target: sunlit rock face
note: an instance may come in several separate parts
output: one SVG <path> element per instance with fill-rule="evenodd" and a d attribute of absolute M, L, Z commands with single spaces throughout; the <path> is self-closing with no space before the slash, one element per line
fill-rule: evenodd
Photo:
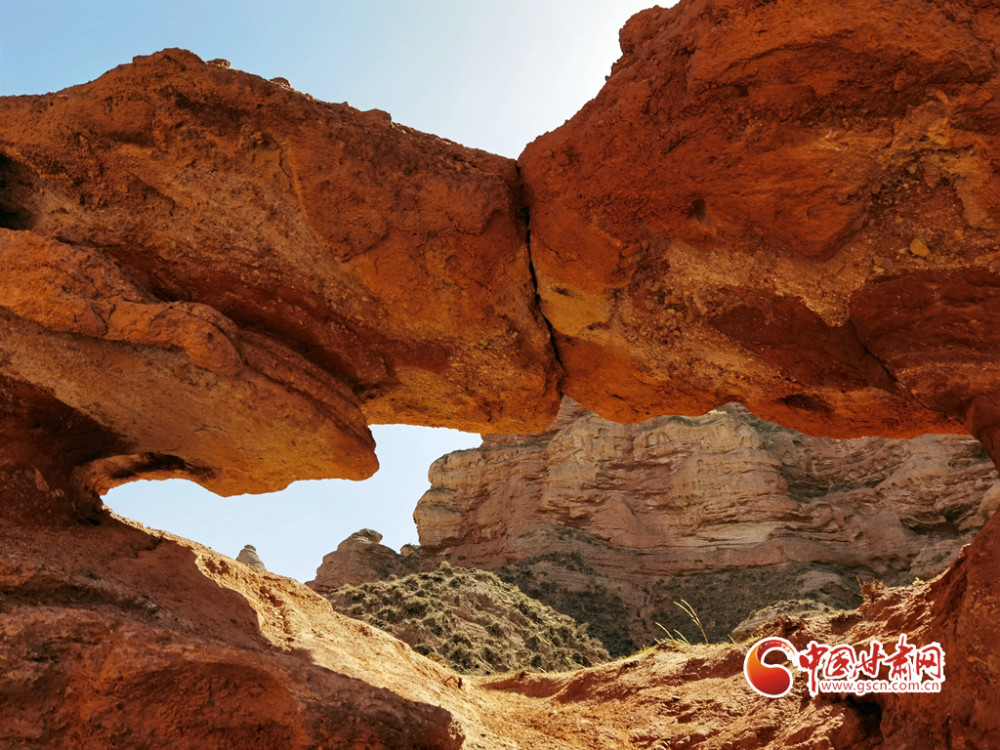
<path fill-rule="evenodd" d="M 997 472 L 977 441 L 968 437 L 927 435 L 913 440 L 862 438 L 844 441 L 810 437 L 759 419 L 738 405 L 727 406 L 697 418 L 661 417 L 626 426 L 609 422 L 568 400 L 552 430 L 538 435 L 487 436 L 480 449 L 457 451 L 441 458 L 430 467 L 431 489 L 421 498 L 415 513 L 423 552 L 464 556 L 471 563 L 492 567 L 525 556 L 518 546 L 524 536 L 552 524 L 586 532 L 614 546 L 646 553 L 632 569 L 668 573 L 803 560 L 868 566 L 877 575 L 908 568 L 909 562 L 927 557 L 937 540 L 966 543 L 1000 504 Z"/>
<path fill-rule="evenodd" d="M 134 477 L 187 476 L 220 493 L 269 490 L 308 477 L 365 477 L 377 468 L 367 423 L 399 421 L 498 432 L 543 430 L 565 393 L 605 417 L 631 423 L 662 414 L 698 414 L 734 400 L 789 428 L 836 437 L 971 431 L 998 460 L 999 107 L 1000 8 L 984 0 L 801 1 L 687 0 L 637 15 L 621 32 L 623 54 L 601 92 L 566 125 L 534 141 L 517 164 L 395 125 L 385 113 L 319 103 L 286 87 L 175 51 L 162 52 L 60 93 L 0 101 L 0 573 L 0 741 L 11 746 L 159 746 L 172 728 L 198 747 L 347 745 L 437 747 L 651 746 L 661 741 L 691 746 L 1000 747 L 995 688 L 1000 672 L 1000 522 L 990 521 L 942 578 L 876 598 L 855 615 L 779 626 L 799 648 L 811 639 L 855 643 L 907 633 L 913 642 L 939 641 L 949 657 L 941 695 L 771 701 L 748 694 L 739 647 L 646 657 L 582 674 L 462 684 L 399 644 L 329 621 L 329 609 L 305 589 L 234 576 L 219 557 L 114 526 L 95 494 Z M 872 539 L 877 527 L 829 518 L 830 539 L 854 527 Z M 626 517 L 609 526 L 633 534 Z"/>
<path fill-rule="evenodd" d="M 79 456 L 81 483 L 100 492 L 133 476 L 186 476 L 224 494 L 278 489 L 299 478 L 368 477 L 377 467 L 368 422 L 409 422 L 481 430 L 544 427 L 557 410 L 557 364 L 535 302 L 518 174 L 514 162 L 396 125 L 386 113 L 326 103 L 252 75 L 208 64 L 187 52 L 171 49 L 115 69 L 94 82 L 46 96 L 6 98 L 0 106 L 0 298 L 0 372 L 14 390 L 34 389 L 93 423 L 102 437 Z M 38 396 L 39 414 L 52 415 Z"/>
<path fill-rule="evenodd" d="M 638 14 L 620 32 L 623 54 L 600 93 L 566 124 L 531 143 L 519 159 L 531 210 L 532 254 L 542 305 L 567 371 L 563 391 L 609 419 L 632 421 L 660 414 L 697 414 L 737 399 L 759 416 L 811 433 L 842 437 L 950 432 L 965 423 L 991 447 L 1000 308 L 997 304 L 1000 191 L 996 68 L 997 11 L 991 4 L 967 2 L 802 3 L 698 0 Z"/>
<path fill-rule="evenodd" d="M 567 399 L 557 420 L 544 434 L 487 436 L 479 449 L 451 452 L 430 468 L 431 489 L 421 498 L 414 515 L 421 540 L 421 565 L 432 568 L 441 559 L 472 568 L 498 569 L 554 606 L 570 607 L 573 616 L 586 617 L 573 598 L 588 593 L 621 602 L 616 624 L 636 647 L 658 637 L 656 622 L 692 626 L 672 603 L 681 599 L 694 603 L 712 637 L 725 639 L 736 624 L 756 610 L 783 600 L 809 600 L 835 608 L 854 607 L 860 602 L 857 577 L 901 585 L 940 574 L 1000 505 L 1000 479 L 979 443 L 970 437 L 928 435 L 912 440 L 860 438 L 845 441 L 812 437 L 760 420 L 739 405 L 729 405 L 698 418 L 662 417 L 627 426 L 609 422 Z"/>
<path fill-rule="evenodd" d="M 317 569 L 315 578 L 307 584 L 313 590 L 323 593 L 348 585 L 387 579 L 390 575 L 401 576 L 417 571 L 419 558 L 413 545 L 405 545 L 401 554 L 380 543 L 383 537 L 380 532 L 370 529 L 362 529 L 341 542 L 336 549 L 325 556 Z"/>

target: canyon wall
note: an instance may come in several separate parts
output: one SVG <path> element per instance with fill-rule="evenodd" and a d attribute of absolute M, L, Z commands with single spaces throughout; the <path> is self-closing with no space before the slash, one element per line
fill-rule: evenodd
<path fill-rule="evenodd" d="M 925 587 L 872 598 L 856 616 L 780 624 L 776 628 L 800 648 L 810 639 L 856 643 L 906 632 L 914 642 L 940 641 L 949 659 L 942 693 L 805 701 L 802 688 L 784 703 L 748 694 L 739 649 L 666 653 L 573 675 L 456 683 L 436 666 L 377 634 L 370 651 L 306 589 L 221 572 L 219 557 L 120 526 L 100 505 L 98 493 L 136 477 L 185 476 L 223 494 L 275 489 L 299 478 L 368 476 L 377 468 L 368 423 L 407 422 L 494 433 L 535 432 L 551 423 L 563 394 L 615 421 L 634 422 L 662 414 L 700 414 L 730 401 L 806 434 L 848 437 L 967 431 L 1000 460 L 998 208 L 1000 8 L 983 0 L 806 1 L 686 0 L 638 14 L 621 30 L 622 55 L 601 91 L 569 123 L 531 143 L 517 163 L 400 127 L 386 113 L 325 104 L 276 82 L 213 65 L 179 49 L 157 53 L 60 93 L 0 100 L 0 506 L 2 549 L 0 729 L 13 747 L 148 746 L 244 747 L 252 737 L 283 747 L 357 744 L 424 747 L 595 746 L 722 746 L 985 747 L 1000 745 L 1000 720 L 993 695 L 1000 668 L 1000 521 L 990 521 L 945 574 Z"/>
<path fill-rule="evenodd" d="M 660 625 L 696 641 L 703 636 L 675 602 L 692 604 L 712 641 L 725 640 L 742 621 L 765 607 L 770 614 L 855 608 L 861 601 L 859 581 L 880 580 L 894 587 L 932 578 L 944 570 L 1000 506 L 1000 477 L 979 443 L 969 437 L 928 435 L 913 439 L 861 438 L 843 441 L 811 437 L 759 419 L 739 405 L 727 405 L 698 418 L 658 417 L 636 424 L 612 424 L 566 398 L 558 417 L 544 434 L 486 436 L 481 448 L 448 453 L 429 468 L 430 487 L 413 512 L 422 546 L 399 555 L 368 534 L 356 533 L 325 558 L 310 586 L 319 591 L 435 567 L 443 560 L 457 566 L 495 571 L 545 603 L 589 624 L 618 656 L 665 637 Z"/>
<path fill-rule="evenodd" d="M 976 440 L 958 436 L 925 436 L 911 440 L 864 438 L 842 441 L 812 437 L 760 420 L 738 405 L 722 407 L 700 418 L 660 417 L 636 424 L 613 424 L 568 401 L 552 430 L 538 435 L 485 436 L 482 448 L 447 454 L 430 467 L 431 488 L 421 497 L 414 513 L 423 553 L 489 569 L 560 547 L 555 540 L 538 543 L 547 528 L 566 528 L 607 545 L 608 565 L 639 576 L 801 562 L 822 562 L 866 569 L 871 574 L 925 576 L 940 542 L 953 553 L 979 530 L 1000 503 L 1000 488 L 995 468 Z M 611 562 L 615 548 L 633 553 L 618 567 Z"/>

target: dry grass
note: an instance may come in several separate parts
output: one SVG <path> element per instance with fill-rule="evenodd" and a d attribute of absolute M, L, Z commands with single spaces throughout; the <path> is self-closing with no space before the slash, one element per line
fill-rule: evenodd
<path fill-rule="evenodd" d="M 326 595 L 336 610 L 385 630 L 411 645 L 415 650 L 467 674 L 490 674 L 525 669 L 537 671 L 559 671 L 575 669 L 610 660 L 609 653 L 574 620 L 526 596 L 517 587 L 503 582 L 493 573 L 452 567 L 443 562 L 435 571 L 337 589 Z"/>

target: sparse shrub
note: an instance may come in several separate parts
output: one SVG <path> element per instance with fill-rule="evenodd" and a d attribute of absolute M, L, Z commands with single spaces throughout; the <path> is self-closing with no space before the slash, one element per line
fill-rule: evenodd
<path fill-rule="evenodd" d="M 391 633 L 403 634 L 417 652 L 464 672 L 493 673 L 528 668 L 536 670 L 563 670 L 608 660 L 608 653 L 573 620 L 526 597 L 524 593 L 491 573 L 440 566 L 436 571 L 343 588 L 330 592 L 328 597 L 335 608 Z M 524 644 L 515 649 L 513 643 Z"/>
<path fill-rule="evenodd" d="M 443 624 L 440 614 L 436 613 L 432 613 L 423 619 L 420 624 L 426 630 L 432 632 L 440 632 Z"/>
<path fill-rule="evenodd" d="M 463 644 L 452 647 L 449 656 L 451 661 L 457 671 L 470 672 L 474 671 L 477 665 L 477 661 L 470 647 Z"/>
<path fill-rule="evenodd" d="M 398 611 L 387 607 L 380 611 L 377 616 L 386 623 L 393 624 L 399 622 L 400 618 Z"/>
<path fill-rule="evenodd" d="M 430 606 L 430 601 L 427 597 L 417 596 L 407 598 L 404 602 L 404 609 L 407 616 L 411 618 L 422 616 L 427 612 Z"/>

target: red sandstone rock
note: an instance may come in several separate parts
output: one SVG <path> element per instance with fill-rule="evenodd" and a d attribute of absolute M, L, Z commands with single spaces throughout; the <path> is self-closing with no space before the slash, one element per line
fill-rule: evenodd
<path fill-rule="evenodd" d="M 5 378 L 46 391 L 54 399 L 96 423 L 101 439 L 72 447 L 88 460 L 73 472 L 73 489 L 103 491 L 138 474 L 150 478 L 183 474 L 222 494 L 280 489 L 293 479 L 325 477 L 338 470 L 356 480 L 375 471 L 374 444 L 354 394 L 343 384 L 272 338 L 244 331 L 209 305 L 185 302 L 163 302 L 131 281 L 118 265 L 95 250 L 41 238 L 30 232 L 0 231 L 0 361 Z M 20 458 L 26 468 L 37 467 L 35 455 Z M 7 439 L 18 443 L 20 436 L 12 433 Z M 63 466 L 56 474 L 68 472 L 73 466 Z M 10 412 L 0 416 L 10 424 Z"/>
<path fill-rule="evenodd" d="M 744 645 L 721 645 L 677 651 L 661 649 L 599 667 L 570 673 L 479 678 L 455 675 L 378 630 L 335 614 L 323 599 L 297 582 L 242 565 L 200 546 L 160 533 L 149 534 L 105 515 L 97 525 L 50 528 L 0 524 L 0 746 L 15 748 L 197 747 L 201 749 L 350 747 L 481 748 L 651 747 L 652 741 L 707 748 L 822 747 L 903 747 L 992 746 L 996 722 L 988 662 L 996 632 L 979 614 L 996 615 L 995 577 L 974 574 L 974 564 L 988 562 L 996 524 L 991 522 L 951 573 L 928 586 L 891 592 L 852 616 L 790 623 L 770 628 L 802 648 L 810 640 L 851 643 L 908 632 L 913 643 L 939 638 L 950 658 L 944 691 L 932 699 L 809 699 L 801 678 L 787 700 L 773 700 L 752 694 L 742 674 Z"/>
<path fill-rule="evenodd" d="M 85 460 L 110 459 L 80 472 L 81 481 L 99 491 L 138 475 L 185 475 L 220 493 L 272 490 L 300 478 L 368 476 L 377 468 L 365 422 L 409 422 L 490 431 L 533 425 L 540 430 L 557 410 L 557 366 L 535 303 L 515 163 L 394 124 L 387 115 L 322 102 L 251 75 L 204 63 L 190 53 L 172 49 L 122 66 L 93 82 L 55 94 L 0 100 L 0 309 L 0 373 L 22 388 L 38 388 L 100 427 L 106 445 L 89 450 Z"/>
<path fill-rule="evenodd" d="M 930 585 L 877 600 L 854 621 L 793 622 L 788 638 L 853 641 L 899 633 L 944 644 L 951 667 L 941 696 L 771 700 L 748 693 L 739 648 L 663 654 L 567 676 L 516 677 L 469 691 L 386 637 L 367 648 L 309 592 L 250 571 L 235 579 L 212 554 L 112 528 L 71 485 L 100 489 L 138 475 L 188 475 L 223 493 L 271 488 L 303 476 L 365 475 L 375 467 L 363 421 L 413 421 L 488 430 L 540 429 L 555 411 L 558 370 L 534 307 L 517 175 L 512 163 L 394 125 L 382 112 L 358 113 L 174 51 L 146 58 L 65 93 L 0 101 L 0 228 L 6 276 L 0 306 L 0 476 L 2 480 L 0 736 L 10 746 L 178 746 L 177 732 L 193 746 L 378 744 L 480 747 L 653 746 L 664 739 L 685 746 L 988 747 L 1000 744 L 996 707 L 999 521 L 991 521 L 948 574 Z M 1000 460 L 996 374 L 998 162 L 998 9 L 981 0 L 818 3 L 692 0 L 638 15 L 622 33 L 623 56 L 602 93 L 565 127 L 534 142 L 521 159 L 531 213 L 532 262 L 566 376 L 564 391 L 606 415 L 633 422 L 656 413 L 698 413 L 732 399 L 791 427 L 843 436 L 970 428 Z M 57 526 L 74 514 L 105 527 Z"/>
<path fill-rule="evenodd" d="M 7 748 L 260 748 L 377 747 L 460 748 L 465 729 L 446 705 L 448 692 L 467 702 L 451 674 L 376 630 L 334 614 L 327 603 L 301 585 L 163 535 L 152 536 L 105 516 L 98 525 L 56 530 L 5 526 L 0 533 L 0 594 L 0 746 Z M 409 673 L 410 690 L 396 676 Z"/>
<path fill-rule="evenodd" d="M 1000 25 L 994 6 L 915 0 L 802 4 L 737 0 L 697 0 L 637 14 L 620 33 L 623 52 L 603 90 L 567 124 L 531 143 L 520 159 L 531 208 L 532 252 L 542 303 L 567 372 L 563 391 L 608 418 L 632 421 L 663 413 L 697 414 L 736 398 L 763 417 L 808 432 L 844 437 L 862 434 L 904 435 L 957 429 L 977 397 L 992 401 L 996 268 L 1000 182 L 994 166 L 1000 154 L 994 96 L 1000 86 L 994 60 Z M 996 423 L 991 415 L 973 428 L 983 435 Z"/>

